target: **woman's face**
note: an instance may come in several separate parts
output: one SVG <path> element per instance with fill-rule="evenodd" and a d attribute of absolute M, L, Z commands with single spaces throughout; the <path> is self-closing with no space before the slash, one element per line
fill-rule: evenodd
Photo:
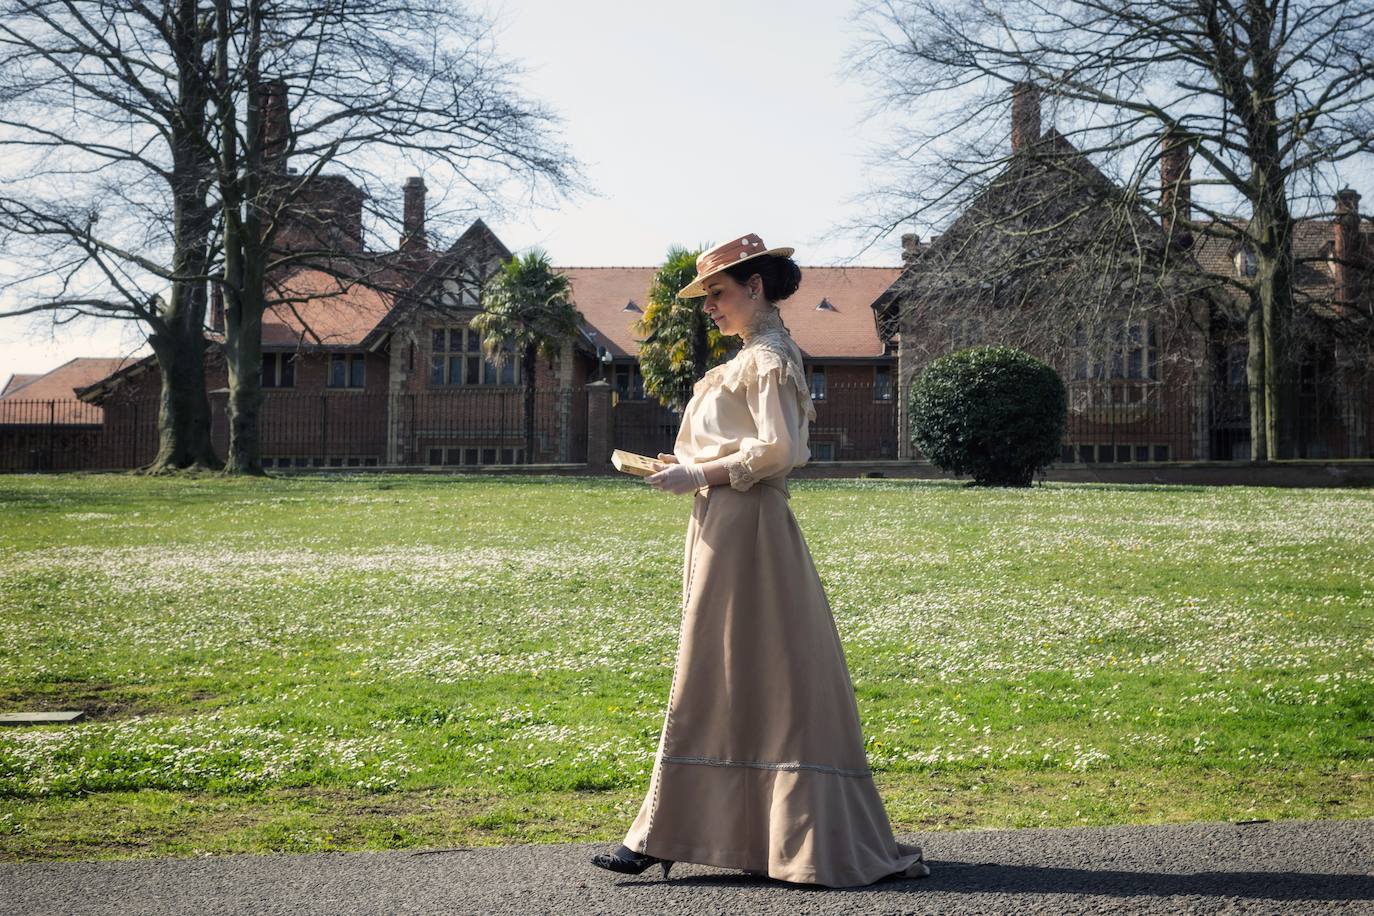
<path fill-rule="evenodd" d="M 713 320 L 720 333 L 726 335 L 735 335 L 748 326 L 755 312 L 766 304 L 762 296 L 762 281 L 758 274 L 752 275 L 746 283 L 742 284 L 726 273 L 721 272 L 709 278 L 704 284 L 706 295 L 703 308 L 709 319 Z M 751 292 L 757 295 L 756 299 L 750 299 Z"/>

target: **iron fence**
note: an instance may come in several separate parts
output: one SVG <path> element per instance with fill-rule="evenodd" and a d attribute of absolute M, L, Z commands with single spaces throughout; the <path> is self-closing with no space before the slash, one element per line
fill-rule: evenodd
<path fill-rule="evenodd" d="M 34 471 L 97 467 L 100 460 L 99 452 L 105 441 L 100 408 L 75 400 L 20 400 L 0 398 L 0 471 Z"/>
<path fill-rule="evenodd" d="M 1067 429 L 1061 449 L 1061 463 L 1111 463 L 1129 461 L 1227 461 L 1251 459 L 1250 394 L 1246 386 L 1218 385 L 1165 385 L 1155 382 L 1124 381 L 1089 385 L 1069 383 Z M 1312 459 L 1374 458 L 1374 444 L 1368 432 L 1374 419 L 1374 384 L 1364 380 L 1353 384 L 1318 384 L 1309 379 L 1280 382 L 1277 388 L 1283 458 Z"/>
<path fill-rule="evenodd" d="M 523 388 L 497 386 L 386 394 L 266 392 L 260 414 L 261 455 L 269 468 L 404 466 L 451 467 L 585 461 L 588 441 L 588 393 L 586 387 L 537 388 L 528 424 Z M 1135 461 L 1249 460 L 1250 452 L 1249 396 L 1245 387 L 1070 382 L 1067 426 L 1059 464 Z M 71 400 L 39 401 L 0 399 L 0 471 L 29 471 L 134 468 L 151 463 L 158 449 L 158 401 L 112 400 L 99 407 Z M 1374 384 L 1315 384 L 1305 380 L 1280 386 L 1286 458 L 1374 458 Z M 808 429 L 812 462 L 896 459 L 905 426 L 892 390 L 863 383 L 831 384 L 812 393 L 817 416 Z M 612 446 L 651 455 L 672 450 L 682 421 L 682 410 L 617 391 L 609 432 Z M 212 441 L 221 456 L 227 451 L 228 429 L 225 395 L 211 397 Z M 686 404 L 692 390 L 680 390 L 677 403 Z M 907 457 L 922 458 L 912 446 Z"/>
<path fill-rule="evenodd" d="M 517 387 L 475 387 L 446 391 L 382 394 L 346 391 L 321 393 L 265 392 L 259 414 L 260 453 L 266 468 L 486 465 L 584 461 L 587 447 L 587 395 L 584 387 L 535 388 L 533 411 L 527 415 L 525 391 Z M 159 447 L 158 400 L 114 400 L 98 407 L 76 401 L 0 401 L 0 471 L 125 469 L 146 466 L 155 458 Z M 211 441 L 221 457 L 227 452 L 229 436 L 227 397 L 223 393 L 210 396 Z"/>
<path fill-rule="evenodd" d="M 879 388 L 870 383 L 833 383 L 811 391 L 817 418 L 809 425 L 808 438 L 813 460 L 824 461 L 897 459 L 898 455 L 899 419 L 891 388 Z M 620 392 L 614 412 L 613 446 L 643 454 L 671 453 L 682 421 L 682 410 L 659 403 L 657 398 L 627 396 L 627 392 Z M 691 387 L 683 387 L 676 392 L 673 401 L 684 406 L 692 395 Z"/>

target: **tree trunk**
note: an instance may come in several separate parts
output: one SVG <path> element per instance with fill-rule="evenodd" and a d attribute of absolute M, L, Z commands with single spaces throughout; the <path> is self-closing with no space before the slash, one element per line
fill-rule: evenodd
<path fill-rule="evenodd" d="M 159 448 L 155 459 L 142 470 L 146 473 L 159 473 L 192 468 L 214 469 L 220 467 L 211 440 L 211 420 L 204 375 L 204 340 L 199 322 L 184 321 L 181 327 L 169 326 L 148 336 L 162 376 L 158 418 Z M 174 287 L 173 298 L 178 296 Z"/>
<path fill-rule="evenodd" d="M 1292 312 L 1292 223 L 1281 187 L 1276 192 L 1263 194 L 1255 203 L 1251 224 L 1251 234 L 1257 249 L 1258 270 L 1256 279 L 1262 330 L 1265 459 L 1271 460 L 1289 456 L 1292 445 L 1285 389 L 1288 381 L 1287 364 L 1284 343 L 1287 321 Z"/>
<path fill-rule="evenodd" d="M 535 443 L 535 426 L 534 422 L 535 406 L 535 394 L 536 358 L 535 347 L 532 343 L 526 345 L 523 356 L 523 360 L 525 415 L 525 456 L 524 463 L 528 464 L 533 463 Z"/>
<path fill-rule="evenodd" d="M 225 352 L 228 375 L 229 450 L 224 471 L 230 474 L 263 476 L 259 423 L 261 402 L 261 326 L 266 303 L 265 281 L 267 252 L 258 209 L 258 196 L 270 184 L 272 176 L 263 176 L 263 140 L 260 86 L 257 57 L 260 39 L 261 12 L 258 4 L 249 2 L 248 75 L 246 82 L 248 108 L 243 131 L 248 143 L 242 148 L 235 142 L 237 110 L 224 88 L 227 83 L 229 1 L 219 0 L 215 6 L 222 37 L 217 52 L 217 77 L 221 86 L 221 194 L 224 209 L 225 319 Z"/>
<path fill-rule="evenodd" d="M 260 412 L 262 403 L 261 376 L 262 353 L 261 333 L 264 304 L 263 278 L 257 269 L 242 271 L 243 287 L 226 296 L 225 324 L 226 338 L 225 351 L 228 374 L 229 397 L 228 402 L 229 450 L 225 465 L 226 474 L 265 475 L 261 461 Z M 254 259 L 246 259 L 251 265 Z"/>
<path fill-rule="evenodd" d="M 1250 57 L 1252 70 L 1248 104 L 1243 110 L 1246 144 L 1252 168 L 1248 181 L 1252 211 L 1247 231 L 1256 248 L 1257 266 L 1256 285 L 1262 318 L 1265 456 L 1269 461 L 1288 456 L 1292 436 L 1288 435 L 1289 412 L 1284 408 L 1288 400 L 1282 392 L 1287 366 L 1283 345 L 1288 319 L 1292 313 L 1293 293 L 1292 220 L 1288 201 L 1285 170 L 1280 154 L 1279 120 L 1276 101 L 1278 72 L 1270 43 L 1275 25 L 1271 9 L 1261 4 L 1250 4 L 1252 14 L 1245 51 Z"/>
<path fill-rule="evenodd" d="M 179 65 L 178 117 L 172 121 L 173 279 L 167 301 L 159 308 L 149 339 L 161 369 L 161 394 L 159 412 L 159 451 L 145 471 L 151 473 L 197 467 L 218 468 L 211 440 L 210 412 L 204 377 L 206 282 L 213 217 L 206 203 L 213 167 L 202 146 L 208 100 L 196 69 L 204 42 L 194 0 L 181 0 L 172 22 Z"/>
<path fill-rule="evenodd" d="M 1267 413 L 1264 382 L 1265 376 L 1263 313 L 1258 295 L 1253 289 L 1250 298 L 1250 306 L 1247 312 L 1247 331 L 1248 351 L 1246 371 L 1249 407 L 1249 418 L 1251 449 L 1250 458 L 1251 462 L 1263 460 L 1267 453 L 1266 417 Z"/>
<path fill-rule="evenodd" d="M 225 464 L 225 473 L 260 476 L 265 474 L 261 461 L 260 412 L 262 403 L 261 376 L 262 355 L 261 334 L 266 302 L 265 279 L 265 253 L 252 240 L 259 222 L 251 215 L 241 223 L 237 220 L 225 220 L 225 354 L 228 376 L 229 449 Z"/>

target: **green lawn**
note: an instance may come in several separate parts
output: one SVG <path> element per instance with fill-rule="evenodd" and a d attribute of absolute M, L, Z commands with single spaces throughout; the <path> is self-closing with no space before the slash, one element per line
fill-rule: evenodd
<path fill-rule="evenodd" d="M 0 729 L 0 858 L 111 857 L 621 839 L 645 792 L 671 679 L 690 497 L 661 494 L 636 479 L 376 476 L 258 480 L 169 480 L 116 476 L 0 477 L 0 711 L 80 707 L 90 719 L 74 726 Z M 896 830 L 1220 820 L 1374 816 L 1374 491 L 1049 484 L 1023 490 L 977 490 L 952 481 L 793 480 L 793 505 L 831 599 L 856 687 L 871 761 Z"/>

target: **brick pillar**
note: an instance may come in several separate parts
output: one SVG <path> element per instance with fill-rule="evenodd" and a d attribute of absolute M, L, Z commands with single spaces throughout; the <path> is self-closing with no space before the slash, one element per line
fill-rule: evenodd
<path fill-rule="evenodd" d="M 567 341 L 562 347 L 557 361 L 556 384 L 558 443 L 556 460 L 561 463 L 569 463 L 573 461 L 571 440 L 574 351 L 572 341 Z"/>
<path fill-rule="evenodd" d="M 409 360 L 413 357 L 417 360 L 421 359 L 414 325 L 408 325 L 397 329 L 392 335 L 388 359 L 387 442 L 386 463 L 393 466 L 403 465 L 410 458 L 414 464 L 420 462 L 407 454 L 407 446 L 412 444 L 413 420 L 410 409 L 410 395 L 406 392 L 411 370 Z"/>
<path fill-rule="evenodd" d="M 607 473 L 613 469 L 610 463 L 610 455 L 612 451 L 613 419 L 612 388 L 605 380 L 590 383 L 586 386 L 588 401 L 587 463 L 589 470 L 600 473 Z"/>

